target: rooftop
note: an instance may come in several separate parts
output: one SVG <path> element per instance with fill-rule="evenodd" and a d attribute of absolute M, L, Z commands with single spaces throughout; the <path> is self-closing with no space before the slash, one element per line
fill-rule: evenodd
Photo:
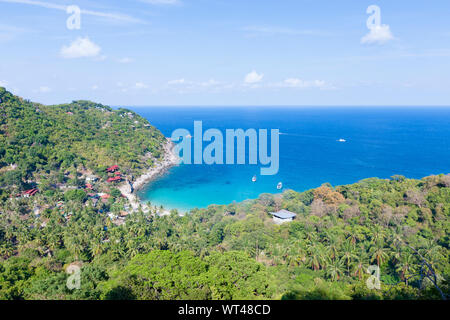
<path fill-rule="evenodd" d="M 270 214 L 279 218 L 284 219 L 294 218 L 297 214 L 284 209 L 283 209 L 276 212 L 270 212 Z"/>

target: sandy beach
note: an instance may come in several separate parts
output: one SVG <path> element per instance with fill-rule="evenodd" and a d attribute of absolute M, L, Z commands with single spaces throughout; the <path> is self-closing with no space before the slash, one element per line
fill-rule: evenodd
<path fill-rule="evenodd" d="M 167 170 L 175 165 L 179 164 L 180 159 L 174 154 L 173 150 L 174 144 L 170 139 L 167 139 L 167 142 L 164 146 L 164 155 L 162 161 L 157 162 L 155 166 L 148 169 L 145 173 L 140 176 L 134 181 L 132 185 L 134 190 L 131 192 L 130 184 L 127 180 L 118 187 L 118 188 L 122 193 L 129 200 L 133 210 L 139 209 L 140 204 L 144 211 L 149 210 L 148 205 L 141 203 L 140 199 L 136 195 L 136 191 L 140 189 L 154 179 L 162 174 Z M 167 214 L 168 210 L 164 210 L 163 214 Z"/>

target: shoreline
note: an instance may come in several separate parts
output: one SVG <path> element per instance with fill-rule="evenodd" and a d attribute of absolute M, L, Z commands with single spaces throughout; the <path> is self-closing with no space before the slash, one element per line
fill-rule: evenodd
<path fill-rule="evenodd" d="M 148 211 L 149 209 L 147 205 L 141 202 L 140 198 L 136 195 L 136 191 L 140 190 L 147 184 L 159 176 L 165 173 L 170 168 L 179 164 L 180 160 L 178 156 L 174 154 L 172 150 L 174 146 L 173 142 L 166 137 L 167 141 L 163 148 L 164 148 L 164 155 L 162 161 L 157 162 L 155 166 L 148 169 L 133 182 L 132 185 L 133 191 L 131 188 L 129 179 L 118 187 L 118 188 L 122 193 L 129 201 L 133 209 L 133 211 L 138 210 L 140 205 L 144 211 Z M 163 213 L 164 215 L 170 212 L 168 210 L 164 210 Z"/>

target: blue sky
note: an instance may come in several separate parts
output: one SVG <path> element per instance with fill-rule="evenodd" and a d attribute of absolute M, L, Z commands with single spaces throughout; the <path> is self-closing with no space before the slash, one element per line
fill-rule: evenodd
<path fill-rule="evenodd" d="M 446 0 L 423 1 L 307 0 L 115 0 L 86 1 L 82 0 L 0 0 L 0 85 L 25 98 L 44 103 L 61 103 L 79 99 L 87 99 L 111 105 L 397 105 L 450 105 L 450 2 Z M 81 8 L 81 29 L 69 29 L 65 23 L 70 16 L 65 10 L 70 4 Z M 365 23 L 371 14 L 365 12 L 371 4 L 380 7 L 381 24 L 370 31 Z"/>

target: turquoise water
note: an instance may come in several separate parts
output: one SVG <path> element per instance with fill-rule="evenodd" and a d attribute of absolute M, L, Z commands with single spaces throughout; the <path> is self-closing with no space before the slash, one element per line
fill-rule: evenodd
<path fill-rule="evenodd" d="M 224 204 L 256 197 L 260 194 L 266 192 L 274 193 L 279 192 L 276 188 L 278 182 L 283 182 L 283 187 L 300 191 L 316 187 L 326 182 L 336 185 L 353 183 L 368 177 L 388 178 L 393 175 L 400 174 L 412 178 L 420 178 L 431 174 L 450 173 L 450 108 L 409 108 L 405 107 L 379 108 L 305 107 L 228 107 L 215 108 L 171 107 L 131 108 L 147 119 L 167 136 L 171 136 L 173 130 L 179 128 L 188 129 L 193 136 L 193 120 L 203 120 L 203 129 L 218 128 L 225 134 L 225 129 L 248 128 L 280 129 L 280 168 L 277 176 L 259 176 L 259 165 L 183 165 L 173 168 L 165 175 L 151 183 L 139 192 L 141 199 L 169 209 L 176 208 L 183 211 L 196 207 L 204 207 L 210 204 Z M 251 181 L 253 175 L 257 175 L 257 183 Z M 337 142 L 341 138 L 347 142 Z"/>

